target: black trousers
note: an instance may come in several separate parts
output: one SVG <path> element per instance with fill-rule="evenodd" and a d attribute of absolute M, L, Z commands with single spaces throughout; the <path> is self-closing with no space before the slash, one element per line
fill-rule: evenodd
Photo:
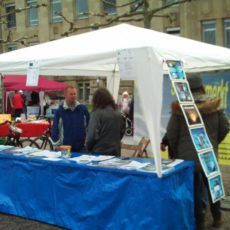
<path fill-rule="evenodd" d="M 220 219 L 221 216 L 220 201 L 218 201 L 214 203 L 212 203 L 211 194 L 209 188 L 208 180 L 203 172 L 199 172 L 194 174 L 194 195 L 195 213 L 196 223 L 199 223 L 204 222 L 205 214 L 208 203 L 209 202 L 210 209 L 213 219 L 216 220 Z"/>

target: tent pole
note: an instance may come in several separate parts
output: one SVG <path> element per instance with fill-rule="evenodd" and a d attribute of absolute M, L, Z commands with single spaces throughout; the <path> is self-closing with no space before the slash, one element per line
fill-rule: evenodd
<path fill-rule="evenodd" d="M 1 110 L 0 108 L 0 113 L 4 113 L 4 91 L 3 80 L 3 76 L 0 72 L 0 106 Z"/>

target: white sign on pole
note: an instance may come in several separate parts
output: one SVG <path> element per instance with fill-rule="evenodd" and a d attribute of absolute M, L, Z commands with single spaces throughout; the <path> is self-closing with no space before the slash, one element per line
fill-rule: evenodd
<path fill-rule="evenodd" d="M 37 61 L 31 61 L 28 63 L 27 74 L 26 86 L 36 86 L 38 85 L 39 73 L 39 62 Z"/>

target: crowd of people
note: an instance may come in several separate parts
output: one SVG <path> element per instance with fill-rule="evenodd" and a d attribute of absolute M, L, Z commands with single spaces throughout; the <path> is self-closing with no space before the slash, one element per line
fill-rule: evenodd
<path fill-rule="evenodd" d="M 104 88 L 97 89 L 93 95 L 92 102 L 93 108 L 91 114 L 89 112 L 86 106 L 77 102 L 77 93 L 76 88 L 70 86 L 65 89 L 64 95 L 65 99 L 63 105 L 59 106 L 59 107 L 55 114 L 52 127 L 51 135 L 54 145 L 68 145 L 72 146 L 72 151 L 79 152 L 83 152 L 88 151 L 92 153 L 98 153 L 108 155 L 120 156 L 120 141 L 124 134 L 125 125 L 124 124 L 124 120 L 112 96 L 108 90 Z"/>
<path fill-rule="evenodd" d="M 39 107 L 39 114 L 37 115 L 41 115 L 45 116 L 47 111 L 47 110 L 52 103 L 49 96 L 47 92 L 42 91 L 38 92 L 36 91 L 26 92 L 26 93 L 21 90 L 14 90 L 16 91 L 11 91 L 8 93 L 7 100 L 7 113 L 11 115 L 14 119 L 21 116 L 21 114 L 25 114 L 25 118 L 27 115 L 27 106 L 35 106 Z"/>

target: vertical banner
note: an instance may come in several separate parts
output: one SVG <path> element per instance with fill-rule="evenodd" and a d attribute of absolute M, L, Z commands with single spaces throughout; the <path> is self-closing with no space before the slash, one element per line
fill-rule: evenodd
<path fill-rule="evenodd" d="M 30 61 L 28 64 L 27 73 L 26 86 L 38 86 L 39 74 L 39 62 L 37 61 Z"/>
<path fill-rule="evenodd" d="M 182 61 L 176 60 L 166 60 L 167 65 L 170 79 L 174 89 L 189 130 L 191 138 L 198 155 L 201 165 L 206 176 L 208 180 L 210 193 L 211 193 L 212 201 L 214 203 L 220 199 L 224 198 L 225 194 L 223 185 L 222 178 L 218 163 L 211 143 L 208 136 L 201 116 L 193 98 L 187 79 L 186 75 L 183 69 L 183 65 Z"/>

